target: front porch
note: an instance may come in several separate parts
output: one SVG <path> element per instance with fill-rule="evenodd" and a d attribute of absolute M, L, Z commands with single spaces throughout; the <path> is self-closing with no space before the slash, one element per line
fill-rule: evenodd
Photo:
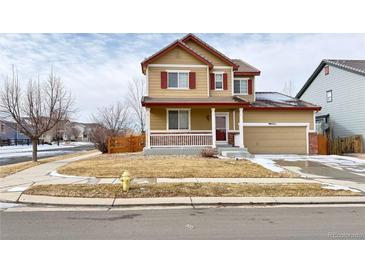
<path fill-rule="evenodd" d="M 195 148 L 196 151 L 199 148 L 210 147 L 215 148 L 221 145 L 227 146 L 227 145 L 244 148 L 243 139 L 243 127 L 241 126 L 243 122 L 243 108 L 147 108 L 146 149 L 155 148 Z"/>

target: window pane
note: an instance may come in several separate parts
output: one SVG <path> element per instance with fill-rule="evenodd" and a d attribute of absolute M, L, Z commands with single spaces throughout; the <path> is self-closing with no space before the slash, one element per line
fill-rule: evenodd
<path fill-rule="evenodd" d="M 215 74 L 215 89 L 222 89 L 223 87 L 223 75 L 221 74 Z"/>
<path fill-rule="evenodd" d="M 243 94 L 247 94 L 247 80 L 241 80 L 240 85 L 240 92 Z"/>
<path fill-rule="evenodd" d="M 189 116 L 188 111 L 179 111 L 179 129 L 189 129 Z"/>
<path fill-rule="evenodd" d="M 168 114 L 169 128 L 170 130 L 174 130 L 178 129 L 178 111 L 169 111 Z"/>
<path fill-rule="evenodd" d="M 235 93 L 239 94 L 240 92 L 240 80 L 234 80 L 234 93 Z"/>
<path fill-rule="evenodd" d="M 168 73 L 168 87 L 177 88 L 178 86 L 178 78 L 177 80 L 178 74 L 176 73 Z"/>
<path fill-rule="evenodd" d="M 182 88 L 188 88 L 188 73 L 179 73 L 179 87 Z"/>

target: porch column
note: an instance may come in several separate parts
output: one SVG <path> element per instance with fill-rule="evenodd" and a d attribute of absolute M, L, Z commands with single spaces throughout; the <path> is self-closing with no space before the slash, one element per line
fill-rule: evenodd
<path fill-rule="evenodd" d="M 215 108 L 211 108 L 211 114 L 212 130 L 212 147 L 215 148 L 216 148 L 216 125 L 215 112 Z"/>
<path fill-rule="evenodd" d="M 146 138 L 146 148 L 150 148 L 150 108 L 146 108 L 146 132 L 145 130 Z"/>
<path fill-rule="evenodd" d="M 239 123 L 240 139 L 240 148 L 244 148 L 244 140 L 243 133 L 244 135 L 243 128 L 243 108 L 239 108 Z"/>

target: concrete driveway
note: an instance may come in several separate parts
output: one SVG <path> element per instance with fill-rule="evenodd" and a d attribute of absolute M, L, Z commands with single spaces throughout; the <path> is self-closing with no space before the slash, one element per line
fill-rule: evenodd
<path fill-rule="evenodd" d="M 259 160 L 266 161 L 267 163 L 277 167 L 278 168 L 282 167 L 283 168 L 296 173 L 303 177 L 315 179 L 318 181 L 326 183 L 335 183 L 354 187 L 365 191 L 365 160 L 349 156 L 327 155 L 315 155 L 311 156 L 301 155 L 254 155 Z"/>

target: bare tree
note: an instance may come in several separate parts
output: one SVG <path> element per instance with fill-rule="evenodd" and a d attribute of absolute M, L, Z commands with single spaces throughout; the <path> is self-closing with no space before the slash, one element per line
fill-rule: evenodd
<path fill-rule="evenodd" d="M 76 142 L 81 132 L 80 128 L 79 128 L 75 125 L 74 125 L 70 128 L 70 132 L 73 137 L 74 137 L 74 138 Z"/>
<path fill-rule="evenodd" d="M 107 106 L 102 108 L 98 109 L 96 114 L 92 115 L 92 120 L 98 125 L 91 130 L 90 139 L 100 151 L 104 153 L 107 152 L 107 140 L 109 136 L 118 135 L 123 134 L 127 130 L 130 125 L 129 115 L 127 106 L 121 102 L 117 102 L 116 104 Z"/>
<path fill-rule="evenodd" d="M 13 68 L 12 77 L 5 80 L 4 85 L 0 95 L 0 103 L 1 111 L 17 123 L 20 130 L 32 140 L 33 149 L 32 160 L 37 162 L 37 147 L 39 139 L 43 134 L 52 129 L 61 121 L 66 119 L 70 115 L 73 102 L 71 94 L 65 90 L 61 78 L 55 76 L 52 70 L 46 81 L 41 82 L 39 79 L 35 80 L 29 80 L 28 85 L 25 91 L 22 90 L 18 77 Z"/>
<path fill-rule="evenodd" d="M 111 135 L 116 135 L 118 134 L 129 126 L 129 115 L 127 106 L 121 102 L 117 102 L 116 104 L 110 105 L 102 108 L 98 108 L 97 113 L 92 115 L 92 120 L 96 123 L 103 126 L 109 131 Z"/>
<path fill-rule="evenodd" d="M 144 78 L 134 78 L 129 84 L 128 90 L 127 101 L 128 105 L 132 111 L 134 120 L 136 121 L 138 129 L 142 132 L 146 131 L 145 130 L 145 110 L 142 106 L 141 103 L 141 99 L 143 95 L 144 97 L 146 90 L 146 82 Z"/>

